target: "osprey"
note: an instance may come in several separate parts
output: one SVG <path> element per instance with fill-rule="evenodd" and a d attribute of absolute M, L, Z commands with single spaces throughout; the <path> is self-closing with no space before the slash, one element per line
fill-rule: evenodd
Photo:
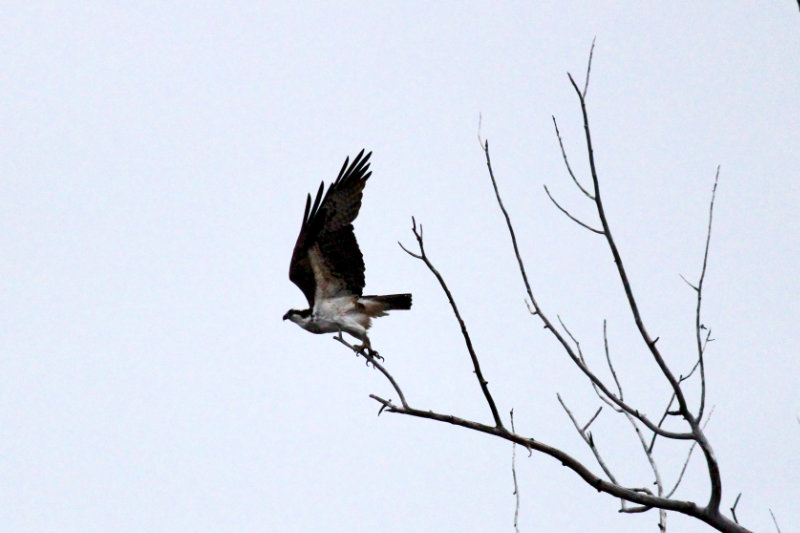
<path fill-rule="evenodd" d="M 367 333 L 372 318 L 385 316 L 389 310 L 407 310 L 411 308 L 412 294 L 362 295 L 365 283 L 363 258 L 355 237 L 352 223 L 358 214 L 366 181 L 371 175 L 369 168 L 370 151 L 365 157 L 363 149 L 351 163 L 346 159 L 337 178 L 329 187 L 323 198 L 324 182 L 321 183 L 313 203 L 308 194 L 301 229 L 291 258 L 289 278 L 302 290 L 310 307 L 304 310 L 291 309 L 282 317 L 315 334 L 338 333 L 340 340 L 343 331 L 363 341 L 356 349 L 361 353 L 370 356 L 378 354 L 372 349 Z"/>

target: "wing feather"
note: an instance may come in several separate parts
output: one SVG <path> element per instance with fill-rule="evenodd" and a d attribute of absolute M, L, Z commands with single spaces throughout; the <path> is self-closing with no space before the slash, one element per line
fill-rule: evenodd
<path fill-rule="evenodd" d="M 365 282 L 363 257 L 357 243 L 352 224 L 359 212 L 366 180 L 371 176 L 369 168 L 371 152 L 365 155 L 362 149 L 351 163 L 346 159 L 336 179 L 328 188 L 323 197 L 324 182 L 319 186 L 313 205 L 308 194 L 301 230 L 294 249 L 290 266 L 289 277 L 303 292 L 312 308 L 316 297 L 329 297 L 348 294 L 361 295 Z"/>

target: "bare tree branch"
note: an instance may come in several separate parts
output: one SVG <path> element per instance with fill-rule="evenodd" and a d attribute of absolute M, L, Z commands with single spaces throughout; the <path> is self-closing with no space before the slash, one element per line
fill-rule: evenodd
<path fill-rule="evenodd" d="M 592 227 L 585 223 L 575 217 L 559 204 L 554 198 L 549 191 L 545 184 L 544 189 L 547 195 L 553 204 L 563 213 L 569 218 L 581 226 L 595 233 L 603 235 L 603 231 L 597 229 Z"/>
<path fill-rule="evenodd" d="M 690 282 L 681 274 L 679 274 L 679 275 L 684 282 L 690 287 L 696 291 L 698 288 Z"/>
<path fill-rule="evenodd" d="M 741 491 L 737 496 L 732 507 L 730 509 L 734 522 L 738 524 L 738 520 L 736 516 L 736 508 L 742 495 Z"/>
<path fill-rule="evenodd" d="M 512 476 L 513 478 L 515 502 L 514 523 L 515 532 L 519 533 L 518 521 L 520 502 L 520 497 L 517 479 L 516 468 L 516 443 L 512 443 Z M 510 419 L 512 431 L 515 434 L 514 419 L 514 411 L 512 407 L 510 411 Z"/>
<path fill-rule="evenodd" d="M 568 74 L 569 80 L 579 99 L 583 120 L 587 152 L 594 190 L 593 194 L 597 211 L 607 243 L 611 252 L 638 331 L 660 369 L 674 391 L 681 415 L 689 425 L 693 439 L 697 441 L 704 453 L 711 486 L 708 508 L 718 513 L 721 500 L 721 476 L 716 458 L 710 443 L 700 427 L 699 423 L 690 410 L 678 380 L 671 371 L 656 345 L 657 339 L 651 337 L 644 323 L 625 268 L 609 225 L 602 200 L 591 135 L 585 98 L 585 89 L 582 93 L 572 76 Z"/>
<path fill-rule="evenodd" d="M 348 347 L 355 352 L 357 356 L 362 354 L 367 360 L 368 364 L 372 364 L 374 368 L 377 368 L 387 379 L 391 384 L 397 393 L 402 405 L 407 408 L 409 406 L 401 389 L 391 374 L 378 362 L 374 356 L 369 354 L 369 352 L 363 352 L 345 340 L 340 333 L 338 336 L 333 336 L 334 339 Z"/>
<path fill-rule="evenodd" d="M 636 504 L 640 507 L 626 509 L 623 503 L 623 512 L 643 512 L 651 508 L 676 511 L 699 519 L 720 531 L 740 533 L 745 533 L 749 531 L 709 506 L 700 506 L 693 502 L 662 497 L 663 488 L 659 484 L 659 495 L 646 488 L 631 488 L 622 486 L 615 482 L 608 467 L 600 463 L 610 482 L 601 478 L 565 452 L 534 439 L 517 434 L 514 428 L 510 431 L 496 420 L 494 426 L 468 420 L 453 415 L 412 408 L 401 395 L 401 406 L 375 395 L 370 395 L 382 406 L 380 410 L 452 424 L 498 437 L 550 456 L 556 459 L 576 473 L 596 490 L 607 493 L 624 501 Z M 559 321 L 566 334 L 577 346 L 573 349 L 569 342 L 544 314 L 533 296 L 518 250 L 510 219 L 502 204 L 492 170 L 488 149 L 488 142 L 484 142 L 484 149 L 491 178 L 499 204 L 505 215 L 532 308 L 531 312 L 535 313 L 557 339 L 575 363 L 590 380 L 601 399 L 627 416 L 634 425 L 643 448 L 647 452 L 648 447 L 636 424 L 637 419 L 664 437 L 679 439 L 689 438 L 702 445 L 697 438 L 697 431 L 687 434 L 669 432 L 662 430 L 611 392 L 586 366 L 579 343 L 558 316 Z M 414 219 L 412 230 L 418 242 L 419 254 L 403 248 L 412 256 L 423 261 L 438 280 L 450 303 L 451 307 L 461 326 L 478 378 L 488 402 L 494 413 L 496 409 L 481 374 L 475 353 L 451 293 L 439 272 L 433 266 L 425 253 L 421 225 L 418 231 Z M 561 402 L 579 433 L 589 445 L 596 457 L 600 457 L 588 427 L 597 416 L 598 412 L 581 428 L 559 396 Z M 401 394 L 400 388 L 385 370 L 384 375 L 392 382 L 397 392 Z M 623 393 L 619 382 L 615 380 L 620 397 Z M 608 355 L 607 360 L 614 375 L 613 366 Z M 661 527 L 666 527 L 662 516 Z"/>
<path fill-rule="evenodd" d="M 669 498 L 673 495 L 679 486 L 682 480 L 696 445 L 697 445 L 697 441 L 691 443 L 691 445 L 687 454 L 686 460 L 685 460 L 679 475 L 672 489 L 667 493 L 666 497 Z M 703 424 L 703 430 L 705 427 L 710 420 L 713 413 L 713 407 L 707 418 Z"/>
<path fill-rule="evenodd" d="M 600 194 L 599 180 L 596 168 L 585 100 L 581 92 L 571 75 L 568 75 L 570 82 L 578 96 L 583 116 L 585 135 L 592 179 L 594 186 L 594 200 L 604 233 L 615 263 L 636 325 L 643 339 L 663 373 L 670 383 L 675 393 L 682 411 L 686 416 L 691 417 L 685 398 L 676 379 L 666 364 L 656 345 L 656 341 L 649 334 L 645 326 L 632 290 L 628 276 L 609 226 Z"/>
<path fill-rule="evenodd" d="M 709 211 L 709 221 L 702 269 L 697 286 L 684 279 L 698 294 L 695 325 L 697 340 L 698 358 L 688 375 L 675 376 L 657 345 L 658 337 L 652 338 L 642 318 L 629 278 L 611 230 L 601 197 L 586 104 L 594 45 L 593 40 L 583 90 L 579 89 L 574 79 L 568 74 L 569 80 L 579 99 L 583 120 L 587 152 L 593 188 L 591 192 L 582 187 L 569 164 L 557 123 L 553 120 L 567 170 L 579 190 L 594 203 L 602 229 L 591 228 L 571 215 L 554 199 L 545 186 L 545 192 L 553 203 L 572 220 L 592 231 L 603 235 L 610 250 L 638 333 L 671 389 L 671 397 L 657 425 L 624 399 L 623 388 L 616 373 L 609 350 L 607 322 L 603 322 L 603 337 L 606 361 L 614 382 L 615 392 L 589 368 L 578 340 L 566 326 L 560 316 L 556 315 L 560 328 L 551 320 L 535 298 L 519 249 L 511 219 L 503 203 L 492 167 L 488 143 L 478 134 L 497 202 L 504 217 L 527 296 L 525 302 L 530 313 L 539 318 L 568 356 L 588 380 L 600 400 L 611 407 L 614 412 L 623 414 L 632 426 L 653 473 L 655 488 L 623 486 L 617 481 L 608 465 L 604 461 L 589 429 L 601 413 L 602 405 L 582 426 L 558 393 L 557 398 L 579 435 L 590 448 L 606 479 L 602 478 L 564 451 L 516 432 L 512 409 L 510 431 L 503 424 L 482 372 L 465 324 L 446 283 L 425 253 L 422 229 L 412 217 L 412 228 L 419 250 L 415 253 L 399 244 L 411 256 L 425 263 L 440 285 L 460 326 L 478 381 L 494 419 L 494 426 L 443 413 L 411 407 L 398 384 L 379 362 L 368 357 L 368 361 L 387 378 L 399 396 L 400 405 L 376 395 L 370 395 L 385 411 L 451 424 L 497 437 L 512 442 L 512 473 L 516 500 L 514 526 L 518 532 L 519 494 L 516 472 L 516 445 L 553 457 L 597 490 L 621 499 L 621 512 L 637 513 L 659 509 L 659 529 L 666 531 L 666 511 L 672 511 L 696 518 L 718 530 L 729 533 L 750 533 L 737 522 L 735 511 L 739 496 L 731 509 L 733 520 L 725 516 L 719 510 L 722 486 L 718 463 L 704 431 L 713 411 L 703 420 L 706 389 L 703 355 L 712 334 L 700 321 L 701 295 L 707 267 L 714 202 L 719 173 L 717 169 Z M 710 496 L 706 505 L 672 498 L 687 470 L 693 451 L 698 445 L 703 452 L 711 486 Z M 653 453 L 655 439 L 660 436 L 667 439 L 692 441 L 682 468 L 672 489 L 666 495 L 661 475 Z M 681 385 L 700 368 L 701 397 L 697 417 L 690 409 Z M 687 432 L 668 431 L 662 427 L 668 416 L 676 416 L 689 427 Z M 640 423 L 653 433 L 646 435 Z"/>
<path fill-rule="evenodd" d="M 584 87 L 582 94 L 583 99 L 585 99 L 587 94 L 588 89 L 592 63 L 594 48 L 595 48 L 596 36 L 593 39 L 590 50 Z"/>
<path fill-rule="evenodd" d="M 532 314 L 539 316 L 545 327 L 553 334 L 569 356 L 585 375 L 610 398 L 614 401 L 617 406 L 633 415 L 640 420 L 652 431 L 656 432 L 665 437 L 677 439 L 693 439 L 694 435 L 690 433 L 682 433 L 667 431 L 657 426 L 644 414 L 626 404 L 609 391 L 605 384 L 595 376 L 581 360 L 560 332 L 554 328 L 552 322 L 544 313 L 534 296 L 523 261 L 520 255 L 518 246 L 512 222 L 505 208 L 500 195 L 491 164 L 488 141 L 484 141 L 483 148 L 490 177 L 499 206 L 505 218 L 519 268 L 528 297 L 533 309 Z"/>
<path fill-rule="evenodd" d="M 557 394 L 557 398 L 562 407 L 572 422 L 578 433 L 584 442 L 587 444 L 594 455 L 598 464 L 612 483 L 618 484 L 617 480 L 601 456 L 595 444 L 591 434 L 587 434 L 586 430 L 582 429 L 571 411 L 567 406 L 559 394 Z M 599 409 L 592 419 L 593 420 L 599 413 Z M 622 502 L 622 507 L 625 508 L 624 499 Z"/>
<path fill-rule="evenodd" d="M 387 412 L 400 414 L 447 423 L 494 436 L 516 443 L 554 458 L 576 473 L 587 483 L 597 490 L 644 506 L 661 508 L 694 517 L 721 531 L 732 533 L 753 533 L 717 512 L 712 512 L 707 508 L 690 501 L 668 499 L 654 496 L 650 490 L 639 488 L 628 488 L 599 478 L 581 463 L 565 452 L 535 439 L 521 436 L 504 428 L 471 421 L 452 415 L 397 405 L 374 394 L 369 396 L 382 405 Z"/>
<path fill-rule="evenodd" d="M 599 406 L 597 410 L 593 416 L 590 419 L 583 427 L 581 430 L 584 432 L 586 432 L 591 424 L 594 422 L 601 412 L 602 410 L 602 406 Z"/>
<path fill-rule="evenodd" d="M 553 122 L 564 162 L 570 176 L 575 184 L 584 195 L 591 200 L 594 200 L 594 198 L 581 184 L 577 179 L 569 163 L 568 159 L 560 132 L 557 123 L 555 116 L 551 116 Z"/>
<path fill-rule="evenodd" d="M 415 219 L 412 216 L 412 231 L 417 241 L 419 253 L 415 254 L 406 249 L 401 243 L 401 248 L 413 257 L 422 261 L 435 276 L 446 295 L 461 329 L 465 344 L 470 355 L 475 373 L 487 402 L 490 408 L 495 424 L 499 429 L 504 427 L 493 398 L 488 388 L 488 383 L 482 373 L 477 355 L 473 347 L 466 325 L 461 316 L 452 294 L 442 276 L 427 257 L 424 247 L 422 228 L 421 223 L 418 231 Z"/>
<path fill-rule="evenodd" d="M 773 512 L 771 508 L 770 507 L 769 511 L 776 529 L 777 533 L 781 533 L 781 531 L 777 521 Z"/>
<path fill-rule="evenodd" d="M 659 497 L 663 497 L 663 484 L 658 467 L 652 454 L 648 451 L 648 447 L 635 418 L 628 413 L 623 413 L 632 426 L 639 440 L 654 476 L 657 489 L 657 493 Z M 666 510 L 659 508 L 659 531 L 666 532 Z"/>
<path fill-rule="evenodd" d="M 661 479 L 660 473 L 651 449 L 648 445 L 645 438 L 640 429 L 636 419 L 628 413 L 621 410 L 615 409 L 616 412 L 623 414 L 632 426 L 640 443 L 653 473 L 657 490 L 659 496 L 663 496 L 663 483 Z M 603 330 L 604 348 L 607 364 L 616 384 L 619 396 L 622 398 L 624 394 L 612 362 L 608 344 L 607 323 L 604 319 Z M 667 528 L 666 522 L 667 518 L 664 509 L 659 509 L 659 528 L 662 533 L 665 533 Z M 625 512 L 637 512 L 646 510 L 648 509 L 635 508 L 631 509 L 623 510 Z M 595 391 L 602 400 L 609 404 L 607 399 L 603 398 L 595 387 Z"/>
<path fill-rule="evenodd" d="M 603 330 L 604 346 L 605 354 L 608 366 L 613 378 L 617 388 L 620 400 L 624 399 L 623 398 L 623 391 L 614 368 L 611 360 L 608 346 L 607 327 L 607 322 L 604 318 L 603 325 Z"/>
<path fill-rule="evenodd" d="M 670 410 L 671 407 L 675 399 L 674 391 L 659 421 L 658 426 L 661 427 L 667 417 L 671 415 L 677 415 L 681 414 Z M 698 359 L 688 374 L 679 377 L 679 383 L 688 380 L 695 372 L 699 368 L 700 362 Z M 652 452 L 658 434 L 653 433 L 649 448 Z M 710 339 L 710 331 L 709 329 L 704 347 Z"/>
<path fill-rule="evenodd" d="M 701 321 L 701 310 L 703 286 L 707 268 L 708 258 L 712 228 L 713 212 L 719 176 L 720 167 L 718 166 L 716 171 L 709 209 L 708 225 L 702 267 L 698 283 L 696 289 L 697 298 L 696 317 L 696 337 L 701 380 L 701 396 L 697 419 L 702 420 L 705 405 L 706 389 L 704 357 L 704 353 L 705 345 L 702 341 L 702 333 L 703 325 Z"/>

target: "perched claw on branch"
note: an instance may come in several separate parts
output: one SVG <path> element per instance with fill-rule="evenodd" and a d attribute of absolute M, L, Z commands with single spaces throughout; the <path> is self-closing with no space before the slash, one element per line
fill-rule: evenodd
<path fill-rule="evenodd" d="M 370 347 L 363 344 L 354 347 L 357 354 L 364 356 L 367 360 L 368 365 L 371 361 L 374 367 L 374 362 L 377 358 L 377 360 L 384 361 L 384 357 L 380 356 L 378 351 L 374 350 Z"/>
<path fill-rule="evenodd" d="M 368 367 L 371 362 L 376 369 L 375 362 L 377 360 L 383 361 L 384 359 L 377 351 L 372 349 L 369 343 L 365 341 L 365 342 L 359 345 L 352 345 L 343 338 L 341 331 L 332 338 L 343 344 L 355 352 L 357 356 L 359 355 L 364 357 L 367 360 L 366 363 Z"/>

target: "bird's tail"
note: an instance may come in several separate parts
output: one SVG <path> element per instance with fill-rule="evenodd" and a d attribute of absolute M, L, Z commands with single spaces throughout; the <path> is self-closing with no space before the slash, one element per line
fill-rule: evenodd
<path fill-rule="evenodd" d="M 412 305 L 412 296 L 409 292 L 404 294 L 380 295 L 362 296 L 362 300 L 366 300 L 380 304 L 383 309 L 381 310 L 409 310 Z"/>

